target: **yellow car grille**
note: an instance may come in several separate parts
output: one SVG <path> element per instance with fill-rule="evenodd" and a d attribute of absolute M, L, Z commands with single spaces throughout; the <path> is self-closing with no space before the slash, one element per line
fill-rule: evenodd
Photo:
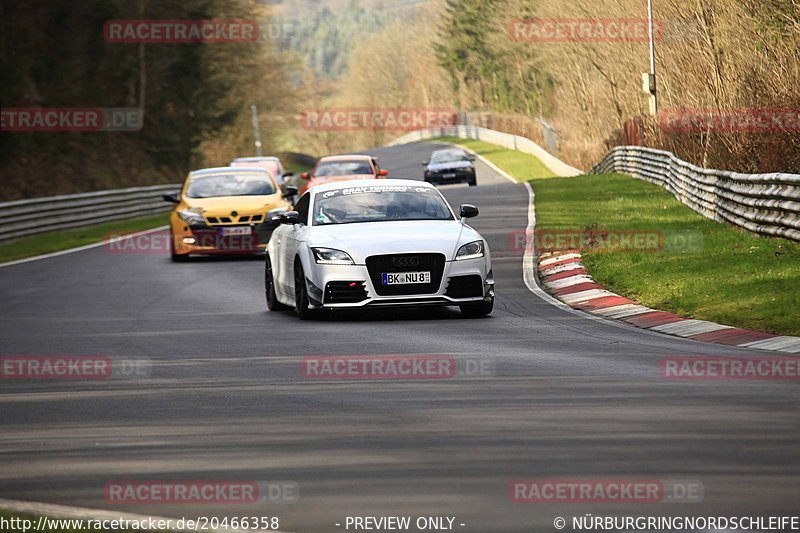
<path fill-rule="evenodd" d="M 242 215 L 237 217 L 229 216 L 212 217 L 212 216 L 205 217 L 208 225 L 227 225 L 232 224 L 255 223 L 263 222 L 264 215 Z"/>

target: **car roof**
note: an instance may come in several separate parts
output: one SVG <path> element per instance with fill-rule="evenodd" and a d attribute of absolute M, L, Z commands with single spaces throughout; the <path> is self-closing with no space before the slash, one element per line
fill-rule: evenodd
<path fill-rule="evenodd" d="M 251 157 L 242 157 L 236 158 L 231 162 L 251 162 L 272 161 L 279 161 L 279 158 L 274 156 L 253 156 Z"/>
<path fill-rule="evenodd" d="M 435 186 L 429 183 L 418 180 L 406 179 L 376 179 L 355 180 L 341 181 L 326 183 L 315 186 L 308 191 L 315 194 L 320 192 L 357 187 L 371 187 L 394 186 L 405 186 L 431 188 L 435 189 Z"/>
<path fill-rule="evenodd" d="M 346 155 L 325 156 L 319 159 L 319 162 L 335 161 L 350 160 L 365 160 L 370 161 L 374 158 L 370 155 L 356 154 Z"/>
<path fill-rule="evenodd" d="M 438 149 L 433 151 L 432 154 L 440 153 L 453 152 L 464 153 L 468 153 L 463 149 L 455 147 L 451 147 L 453 148 L 448 148 Z"/>
<path fill-rule="evenodd" d="M 235 174 L 248 172 L 259 173 L 263 173 L 267 175 L 271 175 L 267 169 L 256 167 L 232 167 L 228 166 L 226 167 L 217 167 L 194 170 L 190 172 L 190 176 L 197 176 L 226 173 L 229 174 Z"/>

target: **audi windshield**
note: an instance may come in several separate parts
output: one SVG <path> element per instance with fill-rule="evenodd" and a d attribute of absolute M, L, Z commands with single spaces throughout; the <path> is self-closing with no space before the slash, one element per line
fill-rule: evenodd
<path fill-rule="evenodd" d="M 454 220 L 453 214 L 440 194 L 434 188 L 418 187 L 362 187 L 338 189 L 316 194 L 313 216 L 313 225 L 317 226 L 339 224 L 411 220 Z"/>

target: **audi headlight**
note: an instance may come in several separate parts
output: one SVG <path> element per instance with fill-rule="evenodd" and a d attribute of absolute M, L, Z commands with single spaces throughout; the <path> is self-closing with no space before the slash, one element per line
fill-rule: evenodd
<path fill-rule="evenodd" d="M 311 248 L 317 264 L 334 265 L 353 265 L 354 263 L 351 257 L 347 253 L 340 250 L 325 248 Z"/>
<path fill-rule="evenodd" d="M 205 221 L 201 213 L 190 209 L 188 210 L 182 210 L 177 212 L 178 216 L 187 223 L 191 225 L 198 225 L 205 224 Z"/>
<path fill-rule="evenodd" d="M 464 245 L 460 247 L 456 254 L 455 261 L 475 259 L 484 257 L 484 241 L 478 240 Z"/>

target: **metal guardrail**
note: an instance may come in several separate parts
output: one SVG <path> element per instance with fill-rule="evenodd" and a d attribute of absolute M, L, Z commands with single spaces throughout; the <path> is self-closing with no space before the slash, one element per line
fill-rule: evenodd
<path fill-rule="evenodd" d="M 153 186 L 110 190 L 79 194 L 56 196 L 0 203 L 0 242 L 54 230 L 74 228 L 112 221 L 161 213 L 170 210 L 174 205 L 163 200 L 162 195 L 180 190 L 181 184 Z"/>
<path fill-rule="evenodd" d="M 787 173 L 749 174 L 701 168 L 680 159 L 666 151 L 636 146 L 618 146 L 609 151 L 600 163 L 592 169 L 592 173 L 620 172 L 660 185 L 693 210 L 712 220 L 732 224 L 758 234 L 783 237 L 800 242 L 800 175 Z M 171 184 L 48 197 L 0 203 L 0 242 L 54 230 L 73 228 L 155 214 L 169 211 L 173 206 L 162 199 L 163 194 L 179 191 L 181 184 Z M 411 132 L 393 141 L 390 146 L 447 136 L 480 140 L 535 155 L 558 176 L 576 176 L 584 173 L 560 160 L 529 139 L 476 126 L 448 126 Z"/>
<path fill-rule="evenodd" d="M 466 125 L 458 125 L 456 126 L 446 126 L 415 131 L 409 133 L 393 141 L 390 146 L 422 141 L 438 137 L 455 137 L 479 140 L 536 156 L 540 161 L 558 176 L 574 176 L 586 173 L 568 165 L 550 153 L 533 141 L 527 138 L 481 127 Z"/>
<path fill-rule="evenodd" d="M 703 216 L 718 222 L 731 224 L 757 234 L 782 237 L 800 242 L 800 175 L 787 173 L 747 174 L 698 167 L 680 159 L 670 152 L 638 146 L 619 146 L 610 150 L 599 164 L 592 169 L 592 173 L 619 172 L 660 185 L 669 191 L 680 201 Z M 572 176 L 584 173 L 566 164 L 529 139 L 481 127 L 458 125 L 411 132 L 393 141 L 390 145 L 398 145 L 446 136 L 480 140 L 534 155 L 559 176 Z"/>
<path fill-rule="evenodd" d="M 617 146 L 611 150 L 591 172 L 596 173 L 619 172 L 660 185 L 669 191 L 683 203 L 702 215 L 718 222 L 729 223 L 761 235 L 778 236 L 800 241 L 800 175 L 784 173 L 758 174 L 748 174 L 701 168 L 678 158 L 670 152 L 637 146 Z"/>

